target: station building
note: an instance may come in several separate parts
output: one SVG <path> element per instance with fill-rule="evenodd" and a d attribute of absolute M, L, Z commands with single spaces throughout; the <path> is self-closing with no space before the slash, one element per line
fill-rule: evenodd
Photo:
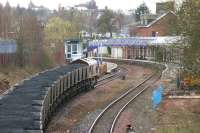
<path fill-rule="evenodd" d="M 180 36 L 166 36 L 164 37 L 137 37 L 123 38 L 113 39 L 94 41 L 90 42 L 89 47 L 90 52 L 90 56 L 101 56 L 101 53 L 97 54 L 94 54 L 94 49 L 98 49 L 101 47 L 110 47 L 111 49 L 111 58 L 135 59 L 146 60 L 150 60 L 164 62 L 169 62 L 180 63 L 182 56 L 183 51 L 179 47 L 183 47 L 182 42 L 182 37 Z"/>

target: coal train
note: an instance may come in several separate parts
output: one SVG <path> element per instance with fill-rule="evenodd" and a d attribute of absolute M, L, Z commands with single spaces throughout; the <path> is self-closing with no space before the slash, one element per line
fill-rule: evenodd
<path fill-rule="evenodd" d="M 89 59 L 80 59 L 68 65 L 63 66 L 43 72 L 37 74 L 29 79 L 25 80 L 21 84 L 17 85 L 6 95 L 0 100 L 0 132 L 3 133 L 40 133 L 44 132 L 47 125 L 50 120 L 52 115 L 62 103 L 67 101 L 84 91 L 87 91 L 94 88 L 98 78 L 102 73 L 105 73 L 105 65 L 98 65 L 95 60 Z"/>

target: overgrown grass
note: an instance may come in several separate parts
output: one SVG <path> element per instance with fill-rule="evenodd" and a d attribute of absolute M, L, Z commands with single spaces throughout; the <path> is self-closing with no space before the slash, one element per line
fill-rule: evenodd
<path fill-rule="evenodd" d="M 164 115 L 164 116 L 162 121 L 164 122 L 163 126 L 160 126 L 156 132 L 157 133 L 200 133 L 200 114 L 198 113 L 192 113 L 194 112 L 187 110 L 189 111 L 184 110 L 174 109 L 169 111 Z"/>
<path fill-rule="evenodd" d="M 196 123 L 192 123 L 194 124 L 184 124 L 178 125 L 175 127 L 164 127 L 160 129 L 159 129 L 158 133 L 199 133 L 200 131 L 200 124 Z"/>

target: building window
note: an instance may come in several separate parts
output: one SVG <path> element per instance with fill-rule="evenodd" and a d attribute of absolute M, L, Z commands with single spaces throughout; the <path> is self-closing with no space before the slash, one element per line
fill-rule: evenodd
<path fill-rule="evenodd" d="M 146 18 L 145 23 L 145 25 L 148 25 L 148 20 Z"/>
<path fill-rule="evenodd" d="M 72 54 L 77 54 L 77 45 L 72 45 Z"/>
<path fill-rule="evenodd" d="M 156 32 L 154 31 L 152 31 L 152 37 L 156 37 Z"/>
<path fill-rule="evenodd" d="M 68 53 L 67 56 L 67 58 L 71 58 L 71 54 Z"/>
<path fill-rule="evenodd" d="M 68 44 L 67 47 L 67 58 L 71 58 L 71 45 Z"/>
<path fill-rule="evenodd" d="M 67 52 L 71 53 L 71 45 L 68 45 L 67 48 Z"/>
<path fill-rule="evenodd" d="M 143 18 L 141 21 L 141 25 L 145 25 L 145 20 Z"/>

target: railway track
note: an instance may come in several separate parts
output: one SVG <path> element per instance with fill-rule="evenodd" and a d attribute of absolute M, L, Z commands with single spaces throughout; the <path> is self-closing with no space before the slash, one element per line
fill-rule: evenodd
<path fill-rule="evenodd" d="M 128 104 L 132 102 L 147 89 L 160 78 L 160 74 L 156 73 L 150 76 L 142 82 L 135 87 L 134 88 L 132 84 L 128 87 L 128 91 L 123 94 L 118 98 L 109 104 L 99 115 L 92 124 L 92 125 L 89 130 L 89 133 L 113 133 L 116 123 L 121 113 L 126 108 Z"/>
<path fill-rule="evenodd" d="M 126 68 L 122 67 L 119 68 L 114 71 L 116 72 L 113 72 L 110 74 L 98 80 L 97 85 L 94 86 L 97 87 L 105 84 L 112 81 L 113 80 L 117 79 L 118 78 L 126 75 L 128 71 Z"/>

